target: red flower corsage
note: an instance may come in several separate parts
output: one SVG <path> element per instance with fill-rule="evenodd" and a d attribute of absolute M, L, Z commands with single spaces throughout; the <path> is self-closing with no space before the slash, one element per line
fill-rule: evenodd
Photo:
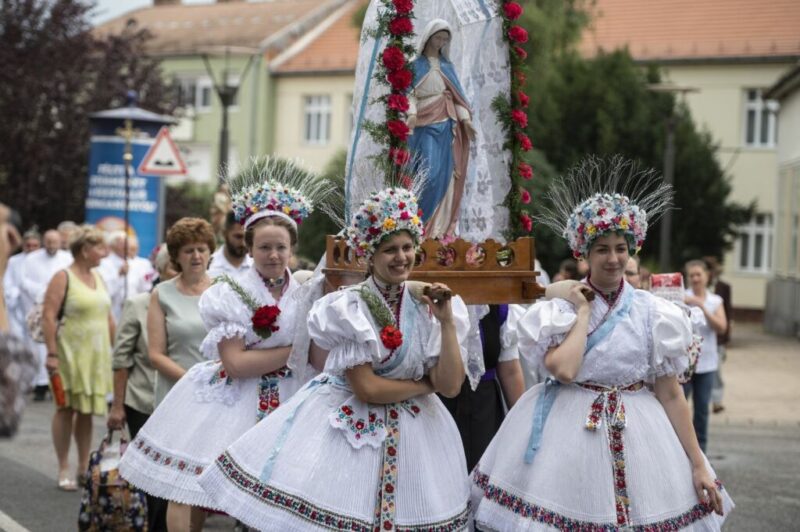
<path fill-rule="evenodd" d="M 275 324 L 281 312 L 277 305 L 265 305 L 256 310 L 252 318 L 253 329 L 257 334 L 263 338 L 268 338 L 275 332 L 279 330 L 279 327 Z"/>
<path fill-rule="evenodd" d="M 381 339 L 384 346 L 389 349 L 396 349 L 402 345 L 403 340 L 401 331 L 392 325 L 387 325 L 381 329 L 380 335 Z"/>

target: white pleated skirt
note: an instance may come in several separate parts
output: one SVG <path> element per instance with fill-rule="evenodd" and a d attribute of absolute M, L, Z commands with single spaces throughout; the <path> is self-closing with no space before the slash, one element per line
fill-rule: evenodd
<path fill-rule="evenodd" d="M 200 363 L 192 367 L 173 387 L 129 445 L 123 455 L 119 468 L 121 476 L 136 487 L 154 496 L 180 503 L 219 510 L 214 501 L 198 483 L 199 476 L 225 448 L 257 423 L 259 418 L 278 406 L 275 401 L 286 402 L 298 387 L 293 377 L 281 378 L 278 382 L 278 397 L 272 394 L 273 405 L 268 404 L 269 400 L 260 384 L 262 378 L 236 379 L 225 383 L 226 377 L 219 378 L 222 367 L 219 361 Z"/>
<path fill-rule="evenodd" d="M 462 445 L 455 423 L 440 400 L 434 394 L 412 399 L 419 411 L 415 413 L 409 409 L 386 407 L 387 416 L 395 416 L 397 432 L 393 440 L 387 439 L 382 446 L 352 446 L 341 431 L 331 426 L 330 415 L 353 394 L 350 390 L 328 383 L 318 383 L 322 376 L 308 384 L 287 403 L 236 441 L 200 476 L 200 483 L 214 499 L 214 506 L 259 530 L 275 531 L 343 530 L 372 532 L 376 527 L 382 530 L 435 530 L 443 532 L 468 529 L 470 520 L 468 504 L 469 486 Z M 390 522 L 382 521 L 387 513 L 394 515 Z M 390 482 L 386 481 L 384 467 L 388 467 Z"/>
<path fill-rule="evenodd" d="M 541 443 L 531 463 L 525 462 L 537 402 L 546 385 L 540 384 L 530 389 L 513 408 L 471 475 L 472 503 L 478 527 L 483 530 L 508 532 L 550 530 L 620 530 L 629 529 L 647 531 L 676 530 L 719 531 L 724 520 L 699 501 L 693 486 L 692 466 L 663 408 L 652 392 L 645 388 L 620 392 L 626 421 L 618 437 L 609 431 L 609 422 L 600 415 L 601 425 L 594 430 L 587 429 L 587 420 L 600 393 L 573 385 L 560 386 L 548 417 L 543 427 Z M 722 492 L 725 514 L 733 508 L 733 502 L 723 487 Z M 619 501 L 628 501 L 627 511 Z"/>

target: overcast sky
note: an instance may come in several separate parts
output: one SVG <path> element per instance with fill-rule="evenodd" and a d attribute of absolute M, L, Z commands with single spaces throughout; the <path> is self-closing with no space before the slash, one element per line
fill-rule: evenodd
<path fill-rule="evenodd" d="M 96 0 L 96 7 L 92 19 L 92 23 L 96 25 L 137 8 L 153 5 L 153 0 Z M 193 3 L 213 3 L 215 0 L 182 0 L 182 3 L 188 4 Z"/>

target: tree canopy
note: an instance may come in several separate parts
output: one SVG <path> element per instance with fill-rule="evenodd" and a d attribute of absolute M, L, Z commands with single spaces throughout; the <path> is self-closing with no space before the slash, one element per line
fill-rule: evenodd
<path fill-rule="evenodd" d="M 120 34 L 102 38 L 93 34 L 89 19 L 92 3 L 78 0 L 6 0 L 0 7 L 0 99 L 0 116 L 4 125 L 0 130 L 0 199 L 19 212 L 26 226 L 36 222 L 43 227 L 52 227 L 64 219 L 83 220 L 88 165 L 89 113 L 123 105 L 126 91 L 133 88 L 140 93 L 140 106 L 164 114 L 171 111 L 171 92 L 162 79 L 157 61 L 146 56 L 144 46 L 151 35 L 132 23 Z"/>

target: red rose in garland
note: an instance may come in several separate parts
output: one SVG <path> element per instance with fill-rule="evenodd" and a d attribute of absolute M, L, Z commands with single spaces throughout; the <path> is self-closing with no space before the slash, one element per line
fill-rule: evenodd
<path fill-rule="evenodd" d="M 403 16 L 394 19 L 390 22 L 388 26 L 389 32 L 393 35 L 403 35 L 411 33 L 413 30 L 413 24 L 410 18 Z"/>
<path fill-rule="evenodd" d="M 526 135 L 522 133 L 517 133 L 516 137 L 519 143 L 522 150 L 525 151 L 530 151 L 532 148 L 532 144 L 530 138 Z"/>
<path fill-rule="evenodd" d="M 395 46 L 387 46 L 384 50 L 382 58 L 383 59 L 383 63 L 388 70 L 393 71 L 399 70 L 405 66 L 406 62 L 406 58 L 401 49 Z"/>
<path fill-rule="evenodd" d="M 520 223 L 522 224 L 523 228 L 526 232 L 531 232 L 533 223 L 531 217 L 526 214 L 522 214 L 520 218 Z"/>
<path fill-rule="evenodd" d="M 520 106 L 525 107 L 527 107 L 529 103 L 529 96 L 522 91 L 518 91 L 517 95 Z"/>
<path fill-rule="evenodd" d="M 408 163 L 411 157 L 409 151 L 401 148 L 390 148 L 389 153 L 390 156 L 395 165 L 402 166 Z M 403 214 L 407 214 L 404 210 L 401 214 L 401 220 Z"/>
<path fill-rule="evenodd" d="M 411 12 L 414 6 L 413 0 L 392 0 L 393 5 L 395 9 L 398 14 L 407 14 Z"/>
<path fill-rule="evenodd" d="M 279 331 L 279 327 L 275 324 L 281 312 L 277 305 L 265 305 L 256 310 L 252 318 L 252 323 L 254 331 L 263 338 L 269 338 L 273 332 Z"/>
<path fill-rule="evenodd" d="M 509 39 L 513 42 L 520 43 L 524 43 L 528 41 L 528 33 L 525 29 L 520 26 L 514 26 L 509 29 L 508 34 Z"/>
<path fill-rule="evenodd" d="M 404 121 L 400 120 L 389 120 L 386 125 L 389 132 L 392 136 L 403 142 L 407 140 L 410 131 L 407 125 Z"/>
<path fill-rule="evenodd" d="M 513 50 L 521 60 L 523 60 L 527 59 L 528 55 L 527 53 L 522 47 L 518 46 L 513 46 Z"/>
<path fill-rule="evenodd" d="M 524 111 L 516 109 L 511 112 L 511 117 L 515 124 L 522 128 L 527 127 L 528 123 L 528 119 L 527 115 Z"/>
<path fill-rule="evenodd" d="M 529 204 L 531 201 L 531 196 L 529 191 L 525 189 L 521 189 L 520 194 L 520 201 L 524 204 Z"/>
<path fill-rule="evenodd" d="M 523 9 L 521 5 L 515 2 L 507 2 L 503 5 L 504 17 L 510 20 L 515 20 L 520 17 L 523 12 Z"/>
<path fill-rule="evenodd" d="M 387 77 L 388 82 L 389 82 L 394 90 L 399 91 L 403 91 L 409 87 L 412 81 L 413 76 L 410 70 L 404 69 L 401 70 L 390 72 Z"/>
<path fill-rule="evenodd" d="M 529 164 L 525 163 L 520 163 L 518 166 L 519 174 L 523 179 L 528 180 L 532 179 L 533 175 L 533 169 Z"/>
<path fill-rule="evenodd" d="M 408 111 L 409 107 L 409 103 L 408 99 L 405 95 L 401 94 L 391 94 L 388 98 L 387 103 L 388 107 L 392 110 L 400 112 L 404 112 Z"/>
<path fill-rule="evenodd" d="M 383 345 L 388 349 L 395 349 L 402 345 L 403 338 L 401 331 L 392 325 L 387 325 L 381 330 L 380 335 Z"/>

